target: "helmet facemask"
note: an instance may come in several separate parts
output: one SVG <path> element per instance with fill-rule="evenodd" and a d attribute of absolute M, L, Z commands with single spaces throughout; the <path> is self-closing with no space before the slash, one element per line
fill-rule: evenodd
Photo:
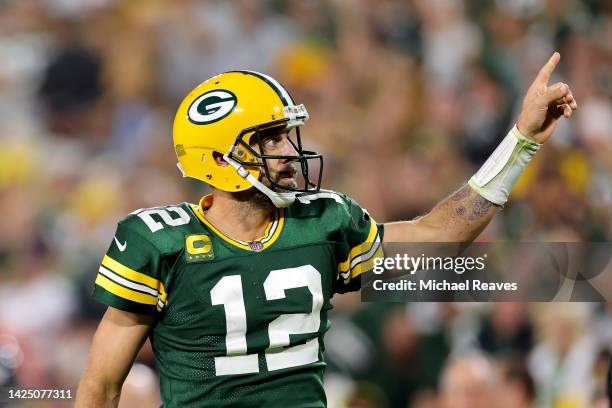
<path fill-rule="evenodd" d="M 323 168 L 323 160 L 322 155 L 316 152 L 303 149 L 300 133 L 299 124 L 291 124 L 291 119 L 283 119 L 245 129 L 239 134 L 229 151 L 224 157 L 237 171 L 242 177 L 246 179 L 255 187 L 271 199 L 276 207 L 285 207 L 291 204 L 297 197 L 320 192 Z M 297 184 L 296 186 L 283 185 L 277 182 L 271 173 L 267 160 L 287 160 L 293 163 L 297 163 L 297 172 L 294 178 Z M 265 153 L 264 141 L 269 135 L 284 132 L 288 132 L 287 138 L 298 155 L 274 155 Z M 268 180 L 269 187 L 257 180 L 246 168 L 258 167 L 262 170 L 260 174 Z M 256 144 L 259 148 L 258 152 L 251 144 Z M 314 172 L 316 179 L 311 179 Z"/>

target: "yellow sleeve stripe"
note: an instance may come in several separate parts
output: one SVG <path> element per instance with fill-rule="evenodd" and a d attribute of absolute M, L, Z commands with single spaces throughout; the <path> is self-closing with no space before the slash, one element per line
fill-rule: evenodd
<path fill-rule="evenodd" d="M 162 282 L 145 274 L 138 272 L 124 265 L 113 259 L 107 255 L 105 255 L 101 264 L 113 272 L 130 280 L 148 286 L 153 289 L 158 290 L 163 301 L 166 299 L 166 293 Z"/>
<path fill-rule="evenodd" d="M 374 259 L 384 257 L 382 246 L 380 246 L 373 256 L 368 260 L 356 265 L 350 272 L 350 276 L 343 280 L 346 283 L 362 274 L 364 272 L 366 272 L 374 268 Z"/>
<path fill-rule="evenodd" d="M 376 243 L 375 240 L 377 233 L 377 227 L 376 223 L 373 218 L 370 218 L 370 229 L 367 238 L 361 243 L 357 245 L 350 249 L 349 254 L 346 260 L 338 265 L 338 272 L 343 273 L 348 271 L 352 260 L 356 257 L 364 253 L 367 253 L 372 247 Z M 366 249 L 365 245 L 366 243 L 371 243 Z"/>
<path fill-rule="evenodd" d="M 135 291 L 132 290 L 119 285 L 113 282 L 104 276 L 98 273 L 95 283 L 110 292 L 115 295 L 131 301 L 143 304 L 152 305 L 157 305 L 157 297 L 147 294 Z"/>

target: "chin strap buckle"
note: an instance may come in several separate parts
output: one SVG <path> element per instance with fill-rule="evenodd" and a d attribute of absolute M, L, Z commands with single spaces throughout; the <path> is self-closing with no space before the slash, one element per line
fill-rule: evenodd
<path fill-rule="evenodd" d="M 237 172 L 242 178 L 247 179 L 247 178 L 250 174 L 241 164 L 231 158 L 230 158 L 228 153 L 227 153 L 223 155 L 223 159 L 229 163 L 233 167 L 234 167 Z M 230 152 L 234 150 L 235 145 L 232 145 L 231 149 L 230 147 Z"/>

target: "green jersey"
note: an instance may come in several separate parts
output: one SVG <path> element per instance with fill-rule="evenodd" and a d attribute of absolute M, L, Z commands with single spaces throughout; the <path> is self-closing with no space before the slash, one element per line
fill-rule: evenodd
<path fill-rule="evenodd" d="M 150 338 L 159 368 L 161 395 L 164 407 L 212 406 L 217 407 L 324 407 L 326 403 L 322 380 L 325 365 L 323 336 L 329 327 L 328 315 L 332 294 L 360 289 L 362 274 L 372 271 L 374 258 L 382 256 L 381 243 L 383 228 L 352 200 L 338 193 L 324 191 L 299 198 L 290 207 L 276 211 L 263 236 L 252 242 L 233 240 L 207 222 L 203 212 L 212 197 L 204 197 L 199 205 L 184 203 L 176 205 L 135 211 L 119 223 L 114 239 L 100 266 L 93 297 L 120 310 L 155 315 Z"/>

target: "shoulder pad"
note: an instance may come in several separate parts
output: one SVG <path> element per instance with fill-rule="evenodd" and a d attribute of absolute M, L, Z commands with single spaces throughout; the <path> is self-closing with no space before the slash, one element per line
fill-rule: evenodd
<path fill-rule="evenodd" d="M 195 217 L 190 208 L 188 203 L 180 203 L 180 204 L 148 208 L 135 210 L 118 223 L 119 225 L 128 228 L 136 233 L 156 247 L 161 253 L 169 253 L 181 248 L 185 234 L 184 229 L 188 227 L 191 223 L 196 222 Z"/>

